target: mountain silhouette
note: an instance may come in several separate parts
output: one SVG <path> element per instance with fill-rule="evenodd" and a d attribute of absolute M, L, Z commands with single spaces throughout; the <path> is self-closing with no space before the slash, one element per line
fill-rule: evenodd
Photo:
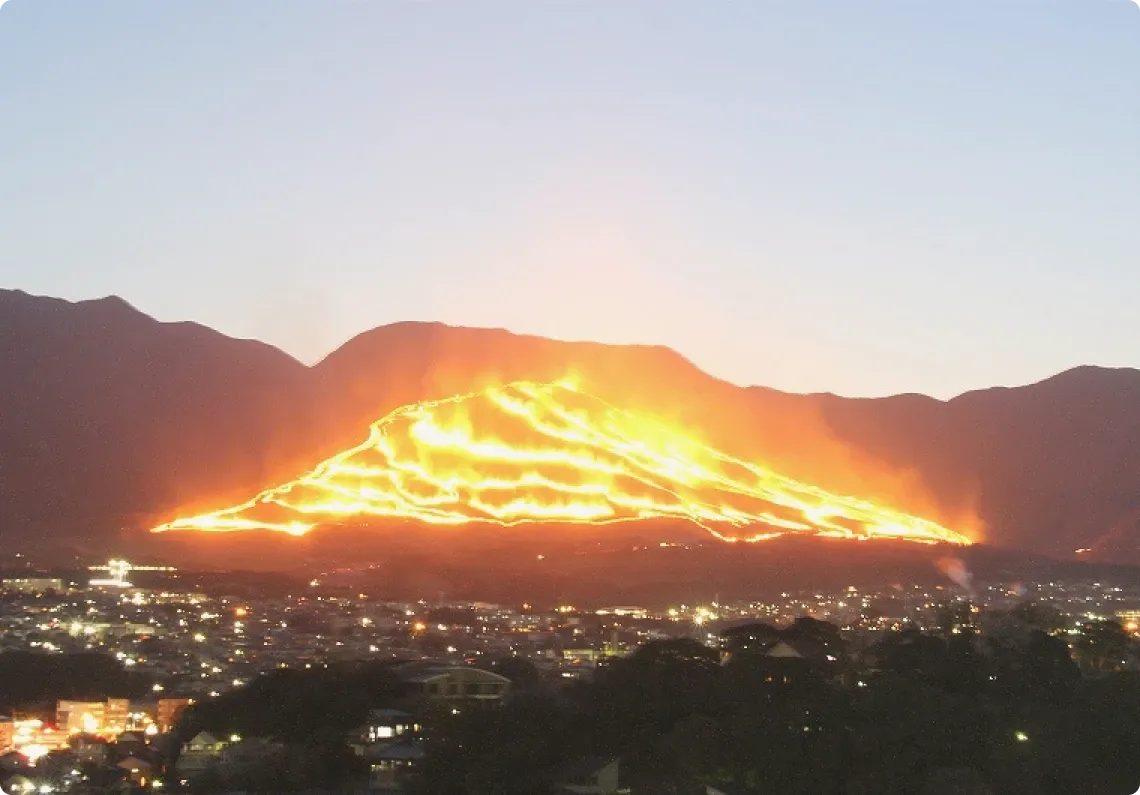
<path fill-rule="evenodd" d="M 75 303 L 0 289 L 0 536 L 7 540 L 48 539 L 52 544 L 96 546 L 182 514 L 222 508 L 294 476 L 357 441 L 373 421 L 402 405 L 517 380 L 553 381 L 573 373 L 591 393 L 613 404 L 651 414 L 739 457 L 763 461 L 789 476 L 835 491 L 888 500 L 891 505 L 977 533 L 989 544 L 1066 557 L 1082 547 L 1101 559 L 1140 561 L 1140 370 L 1080 367 L 1033 385 L 971 392 L 945 402 L 914 394 L 872 400 L 785 393 L 762 387 L 742 388 L 709 376 L 674 351 L 660 347 L 561 342 L 494 329 L 456 328 L 437 323 L 396 323 L 359 334 L 312 368 L 258 341 L 233 339 L 194 323 L 160 323 L 116 297 Z"/>

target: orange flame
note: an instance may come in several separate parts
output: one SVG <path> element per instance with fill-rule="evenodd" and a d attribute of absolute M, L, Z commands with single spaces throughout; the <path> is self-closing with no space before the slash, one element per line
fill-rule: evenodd
<path fill-rule="evenodd" d="M 655 518 L 689 520 L 723 541 L 759 541 L 790 533 L 852 538 L 896 538 L 928 543 L 968 544 L 970 539 L 939 524 L 857 498 L 833 494 L 715 450 L 651 420 L 582 393 L 569 383 L 518 382 L 471 394 L 405 406 L 372 424 L 368 440 L 323 462 L 310 473 L 228 509 L 175 520 L 153 528 L 153 532 L 187 529 L 221 532 L 261 529 L 301 535 L 320 525 L 370 517 L 415 520 L 436 525 L 550 523 L 597 524 Z"/>

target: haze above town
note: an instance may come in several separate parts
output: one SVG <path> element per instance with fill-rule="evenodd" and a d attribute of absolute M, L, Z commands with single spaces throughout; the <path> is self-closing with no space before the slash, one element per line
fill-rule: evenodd
<path fill-rule="evenodd" d="M 945 397 L 973 388 L 1034 381 L 1080 363 L 1134 367 L 1140 360 L 1140 319 L 1135 312 L 1139 153 L 1140 9 L 1128 2 L 863 3 L 626 2 L 569 4 L 361 2 L 53 3 L 13 0 L 0 9 L 0 91 L 6 111 L 0 134 L 0 284 L 76 300 L 115 293 L 162 320 L 193 319 L 231 335 L 259 338 L 311 363 L 363 329 L 404 318 L 497 327 L 561 338 L 669 344 L 720 378 L 792 390 L 872 395 L 914 391 Z"/>

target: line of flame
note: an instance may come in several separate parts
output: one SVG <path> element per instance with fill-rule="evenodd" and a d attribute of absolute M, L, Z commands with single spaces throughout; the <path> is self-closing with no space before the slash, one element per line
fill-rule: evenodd
<path fill-rule="evenodd" d="M 652 421 L 578 392 L 573 383 L 522 383 L 401 407 L 372 425 L 368 440 L 327 460 L 299 479 L 261 492 L 247 502 L 223 510 L 175 520 L 153 528 L 153 532 L 187 529 L 220 532 L 267 529 L 301 536 L 320 525 L 355 517 L 383 517 L 450 526 L 486 521 L 506 526 L 537 522 L 595 524 L 667 518 L 688 520 L 725 542 L 757 542 L 790 532 L 849 538 L 896 538 L 927 543 L 969 544 L 969 539 L 939 524 L 854 497 L 836 495 L 695 442 Z M 465 414 L 452 424 L 440 424 L 438 410 L 478 400 L 488 400 L 505 418 L 513 418 L 555 445 L 541 448 L 513 445 L 494 438 L 475 438 Z M 430 460 L 432 454 L 460 454 L 470 471 L 435 471 Z M 479 464 L 521 468 L 521 474 L 511 478 L 472 475 Z M 269 521 L 251 516 L 263 506 L 291 512 L 299 517 L 288 521 Z M 578 483 L 542 474 L 541 467 L 564 467 L 578 474 Z M 590 401 L 594 413 L 567 407 L 564 397 Z M 767 505 L 794 511 L 803 521 L 775 515 Z M 417 455 L 403 457 L 397 447 L 409 440 Z M 624 479 L 645 491 L 635 495 L 618 485 Z M 729 504 L 728 499 L 762 504 L 746 510 Z M 560 495 L 558 501 L 536 499 L 536 490 Z M 379 455 L 384 464 L 376 466 L 361 460 Z M 489 499 L 500 492 L 510 497 L 504 504 Z M 746 536 L 730 532 L 759 528 L 765 529 Z M 406 439 L 392 433 L 406 427 Z M 840 520 L 862 527 L 855 531 Z"/>

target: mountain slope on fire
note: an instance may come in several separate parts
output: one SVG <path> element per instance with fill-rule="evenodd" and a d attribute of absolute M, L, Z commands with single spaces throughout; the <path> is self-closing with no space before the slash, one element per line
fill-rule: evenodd
<path fill-rule="evenodd" d="M 3 542 L 65 561 L 77 553 L 106 555 L 147 538 L 190 542 L 204 534 L 147 535 L 145 530 L 173 516 L 195 514 L 240 502 L 360 443 L 369 424 L 404 405 L 526 379 L 547 383 L 574 373 L 582 391 L 615 406 L 634 408 L 707 446 L 834 494 L 853 495 L 937 522 L 986 543 L 1052 555 L 1115 561 L 1140 561 L 1140 370 L 1083 367 L 1026 386 L 976 391 L 945 401 L 912 394 L 876 399 L 790 394 L 762 387 L 743 388 L 714 378 L 669 348 L 557 341 L 495 329 L 456 328 L 436 323 L 396 323 L 365 331 L 312 367 L 258 341 L 234 339 L 197 324 L 159 322 L 117 298 L 71 302 L 0 289 L 0 535 Z M 780 340 L 751 340 L 748 345 L 780 344 Z"/>
<path fill-rule="evenodd" d="M 649 519 L 685 519 L 724 541 L 756 542 L 791 532 L 850 538 L 894 538 L 923 542 L 969 543 L 966 537 L 936 523 L 852 497 L 833 494 L 715 450 L 643 416 L 611 406 L 564 381 L 552 383 L 519 382 L 458 397 L 405 406 L 372 425 L 368 440 L 323 462 L 311 472 L 232 508 L 168 522 L 153 529 L 157 532 L 179 529 L 213 531 L 270 530 L 302 535 L 319 525 L 363 518 L 411 519 L 431 524 L 458 525 L 480 522 L 501 524 L 544 523 L 598 524 Z"/>

